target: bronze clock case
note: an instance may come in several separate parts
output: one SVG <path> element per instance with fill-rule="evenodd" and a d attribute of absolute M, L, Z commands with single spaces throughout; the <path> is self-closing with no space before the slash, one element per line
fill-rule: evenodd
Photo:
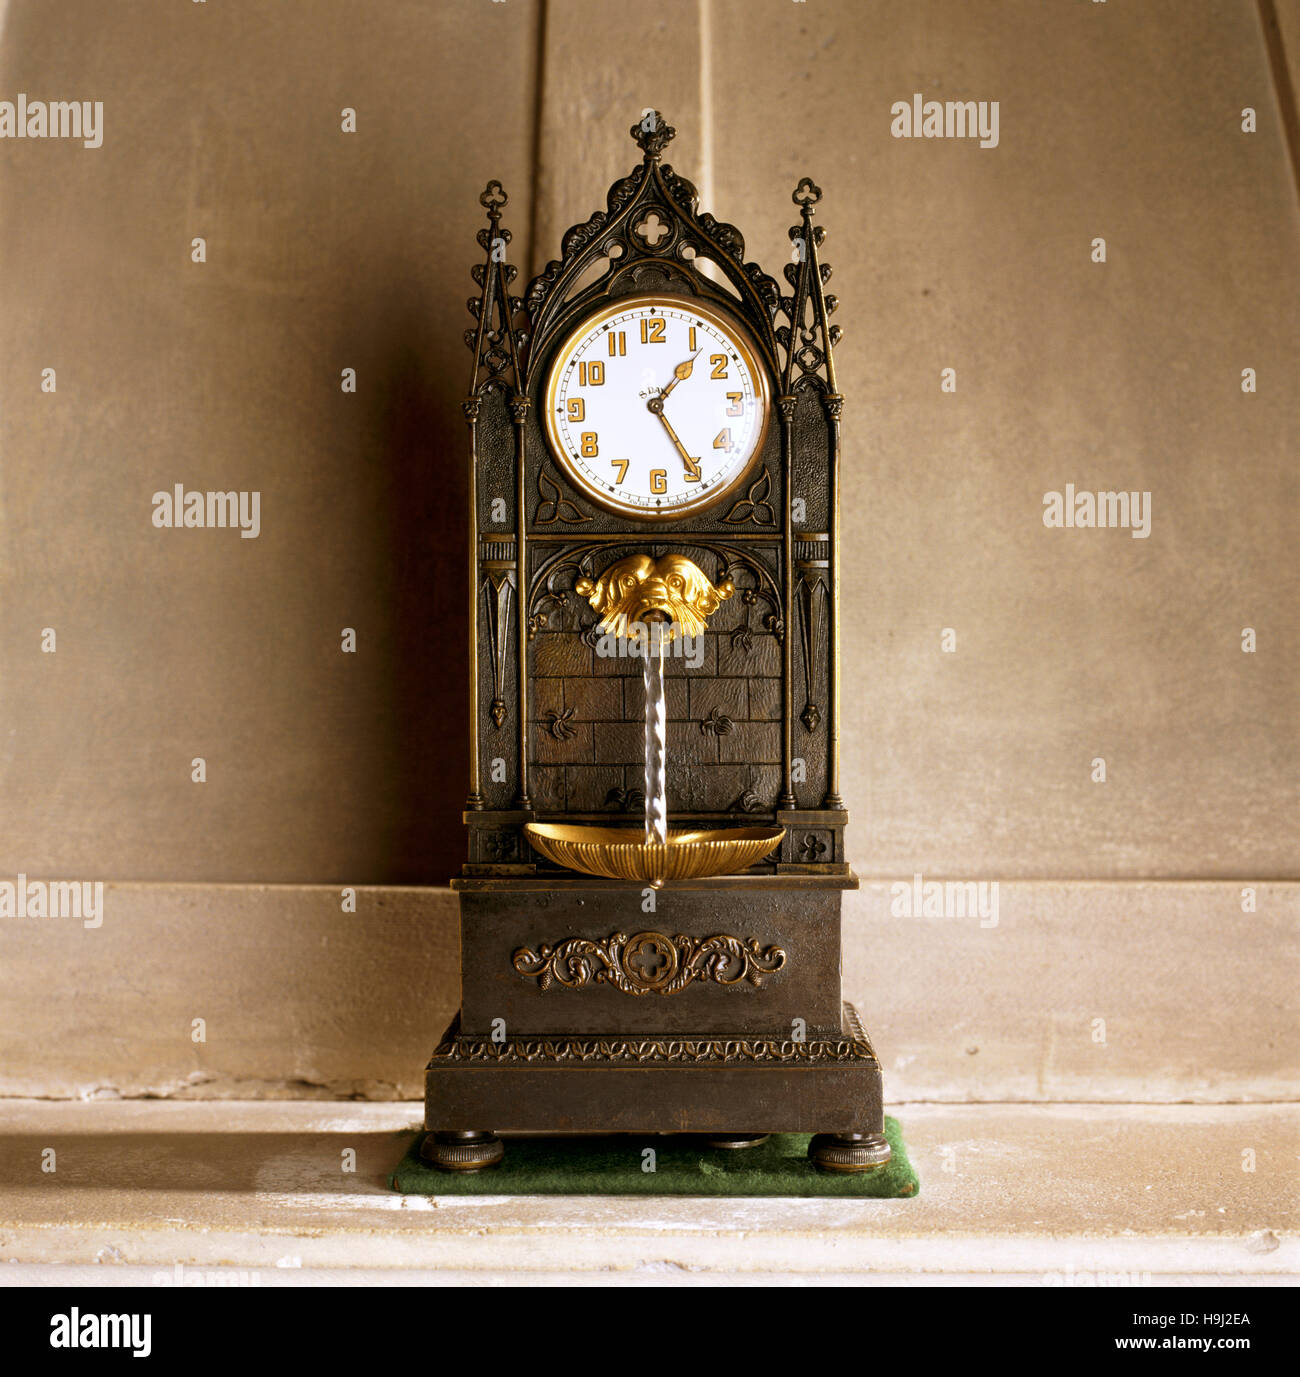
<path fill-rule="evenodd" d="M 500 1133 L 693 1132 L 738 1148 L 769 1132 L 813 1133 L 808 1155 L 820 1170 L 868 1171 L 886 1162 L 881 1066 L 854 1010 L 841 1002 L 841 894 L 858 887 L 845 855 L 846 812 L 840 794 L 840 396 L 833 353 L 840 336 L 815 214 L 822 193 L 809 178 L 799 181 L 783 270 L 774 277 L 749 258 L 741 231 L 700 209 L 697 189 L 661 158 L 675 131 L 650 110 L 630 130 L 644 159 L 610 186 L 604 206 L 560 235 L 557 257 L 524 287 L 509 259 L 501 184 L 488 183 L 466 342 L 474 356 L 468 396 L 469 720 L 468 861 L 459 877 L 462 1007 L 426 1068 L 426 1158 L 445 1170 L 480 1170 L 502 1159 Z M 750 344 L 773 422 L 755 447 L 756 464 L 723 500 L 653 523 L 602 507 L 558 465 L 541 414 L 558 351 L 579 323 L 642 294 L 662 294 L 685 309 L 710 308 Z M 703 665 L 670 678 L 679 705 L 668 721 L 670 822 L 711 829 L 780 828 L 780 848 L 740 873 L 667 880 L 650 911 L 638 881 L 575 873 L 531 848 L 527 829 L 541 824 L 635 826 L 633 793 L 646 776 L 625 668 L 598 654 L 597 617 L 582 592 L 631 555 L 691 560 L 711 583 L 735 586 L 708 624 Z M 674 784 L 672 751 L 680 751 L 682 782 Z M 669 234 L 646 233 L 652 215 Z"/>

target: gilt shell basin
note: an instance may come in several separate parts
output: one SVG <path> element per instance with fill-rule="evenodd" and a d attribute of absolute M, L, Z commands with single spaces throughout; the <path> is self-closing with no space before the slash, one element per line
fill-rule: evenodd
<path fill-rule="evenodd" d="M 754 827 L 719 829 L 670 829 L 666 847 L 647 845 L 639 829 L 631 828 L 530 823 L 523 830 L 530 844 L 546 858 L 566 868 L 601 877 L 653 884 L 657 881 L 694 879 L 742 872 L 773 852 L 785 834 L 784 827 Z"/>

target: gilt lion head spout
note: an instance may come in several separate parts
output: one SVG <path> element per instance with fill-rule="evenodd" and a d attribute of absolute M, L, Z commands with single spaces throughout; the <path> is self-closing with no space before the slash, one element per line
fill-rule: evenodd
<path fill-rule="evenodd" d="M 587 599 L 600 618 L 601 631 L 626 639 L 635 624 L 657 621 L 669 623 L 666 638 L 699 636 L 705 631 L 707 619 L 735 590 L 730 578 L 715 586 L 691 559 L 672 553 L 655 560 L 644 554 L 635 554 L 615 562 L 598 579 L 580 578 L 575 585 L 576 592 Z"/>

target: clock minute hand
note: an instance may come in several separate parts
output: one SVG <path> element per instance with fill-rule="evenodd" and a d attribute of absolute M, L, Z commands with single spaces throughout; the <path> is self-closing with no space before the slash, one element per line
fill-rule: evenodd
<path fill-rule="evenodd" d="M 663 402 L 663 394 L 648 399 L 647 408 L 658 417 L 683 461 L 688 475 L 697 479 L 700 473 L 698 464 L 685 448 L 664 413 Z"/>

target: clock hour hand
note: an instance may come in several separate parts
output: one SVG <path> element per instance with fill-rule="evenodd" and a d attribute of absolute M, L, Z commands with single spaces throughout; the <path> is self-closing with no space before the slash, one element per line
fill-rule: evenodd
<path fill-rule="evenodd" d="M 687 379 L 691 376 L 694 362 L 702 350 L 698 350 L 691 358 L 677 365 L 674 370 L 674 376 L 672 380 L 659 394 L 660 399 L 666 398 L 678 383 Z"/>
<path fill-rule="evenodd" d="M 650 399 L 647 403 L 648 409 L 659 418 L 682 459 L 689 477 L 697 480 L 700 475 L 698 463 L 687 451 L 664 413 L 663 402 L 663 393 Z M 689 368 L 689 363 L 678 366 Z"/>

